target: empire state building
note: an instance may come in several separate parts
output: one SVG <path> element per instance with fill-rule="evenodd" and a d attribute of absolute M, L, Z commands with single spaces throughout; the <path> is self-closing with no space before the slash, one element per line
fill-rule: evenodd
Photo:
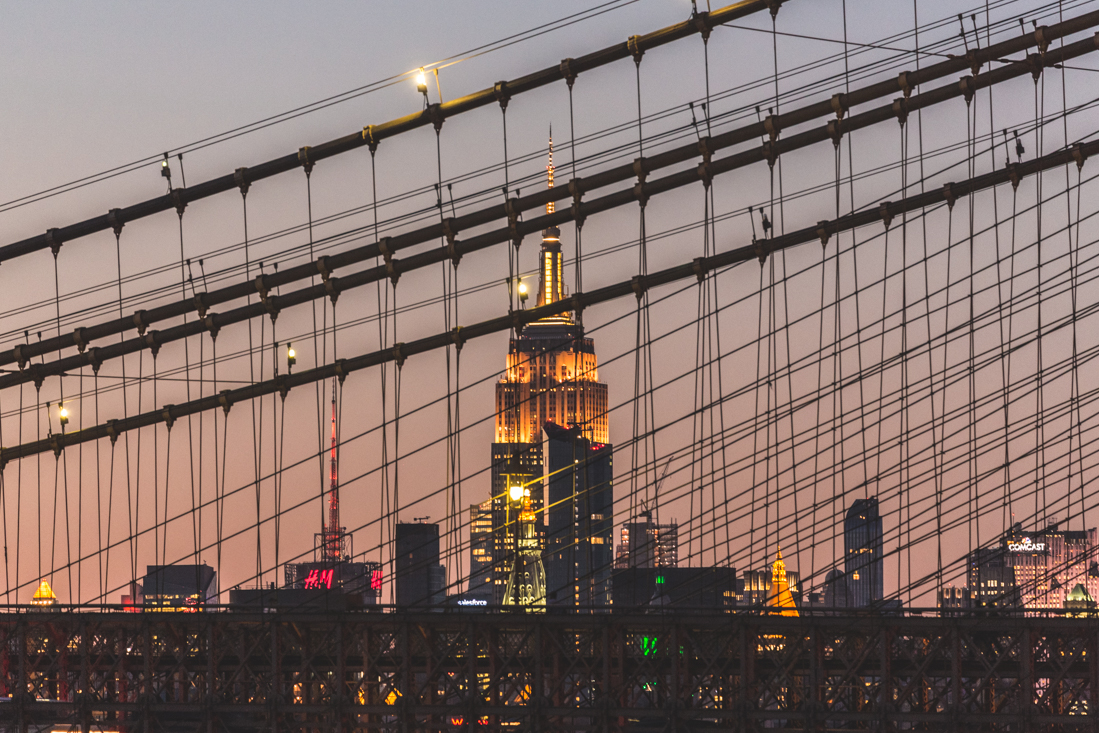
<path fill-rule="evenodd" d="M 471 545 L 472 551 L 470 595 L 494 604 L 503 603 L 503 591 L 507 583 L 509 549 L 514 539 L 510 535 L 507 514 L 507 481 L 520 481 L 530 489 L 530 509 L 537 518 L 537 530 L 540 546 L 545 547 L 542 433 L 547 422 L 571 428 L 595 444 L 608 443 L 607 385 L 598 381 L 598 368 L 593 339 L 587 338 L 571 312 L 566 312 L 531 323 L 510 341 L 505 371 L 495 388 L 495 439 L 492 445 L 492 499 L 471 508 Z M 567 298 L 563 275 L 563 260 L 559 227 L 543 229 L 539 260 L 538 307 Z M 551 137 L 547 170 L 548 187 L 554 187 L 554 172 Z M 555 211 L 553 202 L 547 204 L 547 214 Z"/>

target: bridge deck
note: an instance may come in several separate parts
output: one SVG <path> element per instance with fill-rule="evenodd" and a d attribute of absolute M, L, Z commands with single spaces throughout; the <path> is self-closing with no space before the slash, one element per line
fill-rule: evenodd
<path fill-rule="evenodd" d="M 1099 716 L 1087 716 L 1099 677 L 1099 622 L 1094 619 L 861 617 L 775 618 L 720 614 L 558 616 L 470 614 L 28 613 L 0 618 L 0 726 L 6 730 L 47 730 L 62 726 L 91 730 L 362 730 L 429 731 L 476 729 L 599 731 L 792 729 L 797 730 L 1099 730 Z"/>

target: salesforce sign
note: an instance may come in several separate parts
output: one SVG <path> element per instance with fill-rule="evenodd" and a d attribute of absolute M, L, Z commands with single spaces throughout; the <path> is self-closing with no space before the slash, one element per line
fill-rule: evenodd
<path fill-rule="evenodd" d="M 1034 542 L 1028 537 L 1024 537 L 1020 540 L 1016 541 L 1008 541 L 1007 546 L 1008 552 L 1019 553 L 1040 553 L 1046 550 L 1046 542 Z"/>

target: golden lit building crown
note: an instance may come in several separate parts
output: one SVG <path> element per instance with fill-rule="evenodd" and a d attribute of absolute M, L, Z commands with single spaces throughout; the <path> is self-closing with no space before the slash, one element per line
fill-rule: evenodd
<path fill-rule="evenodd" d="M 607 385 L 599 383 L 597 362 L 593 340 L 584 337 L 582 328 L 575 322 L 571 311 L 541 319 L 527 326 L 519 337 L 511 340 L 505 374 L 496 387 L 496 443 L 540 443 L 543 424 L 549 421 L 564 426 L 579 425 L 588 439 L 598 443 L 609 443 L 607 420 Z M 567 296 L 563 275 L 563 261 L 559 228 L 552 226 L 544 230 L 539 257 L 539 292 L 537 306 L 543 306 L 564 300 Z M 554 187 L 551 130 L 547 171 L 547 186 Z M 554 213 L 554 207 L 552 201 L 547 206 L 547 213 Z"/>

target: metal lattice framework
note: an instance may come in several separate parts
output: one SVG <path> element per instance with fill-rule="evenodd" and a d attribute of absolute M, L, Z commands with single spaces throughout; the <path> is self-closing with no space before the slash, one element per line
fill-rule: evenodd
<path fill-rule="evenodd" d="M 623 731 L 723 729 L 1095 731 L 1099 722 L 1087 714 L 1099 689 L 1099 622 L 1081 619 L 864 617 L 775 618 L 727 614 L 666 616 L 607 614 L 582 617 L 461 614 L 394 615 L 41 613 L 29 612 L 0 621 L 3 679 L 0 727 L 22 731 L 71 726 L 73 730 L 218 731 L 243 730 L 296 731 L 386 730 L 390 731 L 499 730 Z"/>

